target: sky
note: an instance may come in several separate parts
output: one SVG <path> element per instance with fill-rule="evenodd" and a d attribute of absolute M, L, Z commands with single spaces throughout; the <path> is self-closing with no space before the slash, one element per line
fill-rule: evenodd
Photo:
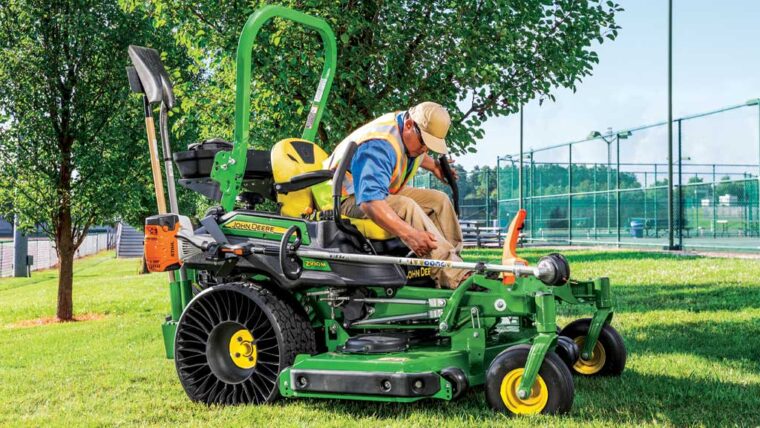
<path fill-rule="evenodd" d="M 569 90 L 556 90 L 556 102 L 546 101 L 541 107 L 534 101 L 524 106 L 524 146 L 526 151 L 584 139 L 594 130 L 604 132 L 609 128 L 620 130 L 667 120 L 667 46 L 668 0 L 617 0 L 625 9 L 617 18 L 622 29 L 617 40 L 594 46 L 600 59 L 591 76 L 583 79 L 575 93 Z M 676 118 L 740 104 L 760 96 L 760 2 L 756 0 L 673 0 L 673 114 Z M 684 122 L 682 156 L 685 163 L 758 163 L 758 109 L 753 107 Z M 489 119 L 485 126 L 485 136 L 479 144 L 477 153 L 459 157 L 456 161 L 468 169 L 475 165 L 495 165 L 497 156 L 519 152 L 519 115 Z M 629 139 L 621 141 L 621 162 L 667 162 L 667 126 L 661 126 L 651 130 L 635 132 Z M 573 146 L 573 161 L 604 162 L 607 156 L 607 145 L 599 141 Z M 568 152 L 566 148 L 537 153 L 535 161 L 567 161 Z"/>

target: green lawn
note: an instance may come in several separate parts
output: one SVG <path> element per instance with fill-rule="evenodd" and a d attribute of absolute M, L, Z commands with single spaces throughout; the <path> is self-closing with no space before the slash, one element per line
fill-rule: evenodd
<path fill-rule="evenodd" d="M 35 272 L 30 279 L 0 279 L 0 425 L 15 426 L 149 425 L 300 426 L 324 427 L 345 425 L 423 427 L 478 425 L 493 426 L 574 425 L 652 425 L 758 426 L 760 417 L 760 261 L 670 256 L 652 253 L 572 251 L 569 257 L 575 277 L 610 276 L 618 304 L 613 324 L 625 339 L 630 357 L 623 377 L 607 379 L 576 379 L 576 396 L 572 413 L 565 417 L 522 418 L 512 421 L 488 410 L 481 387 L 473 390 L 459 402 L 424 401 L 409 405 L 315 400 L 281 401 L 273 406 L 209 407 L 189 402 L 178 383 L 172 362 L 163 358 L 160 324 L 169 308 L 165 274 L 137 275 L 137 260 L 115 260 L 113 253 L 103 253 L 75 263 L 75 312 L 103 314 L 103 319 L 71 323 L 21 327 L 18 322 L 53 315 L 56 295 L 56 271 Z M 472 257 L 498 258 L 497 252 L 468 253 Z M 524 251 L 532 262 L 546 250 Z M 564 311 L 564 322 L 573 319 Z"/>

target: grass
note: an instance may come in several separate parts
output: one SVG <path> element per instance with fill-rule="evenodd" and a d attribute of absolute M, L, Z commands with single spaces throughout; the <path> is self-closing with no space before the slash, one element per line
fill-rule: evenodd
<path fill-rule="evenodd" d="M 326 427 L 350 425 L 419 427 L 560 425 L 567 426 L 655 425 L 760 426 L 760 261 L 686 257 L 627 251 L 574 251 L 568 253 L 575 277 L 610 276 L 618 304 L 613 324 L 625 339 L 629 354 L 627 369 L 621 378 L 575 380 L 576 394 L 573 410 L 568 416 L 508 419 L 487 409 L 482 388 L 475 388 L 459 402 L 424 401 L 408 405 L 341 401 L 309 400 L 281 401 L 271 406 L 209 407 L 189 402 L 178 383 L 172 362 L 164 359 L 159 325 L 169 308 L 165 275 L 137 275 L 138 261 L 115 259 L 113 253 L 102 253 L 75 263 L 75 313 L 104 315 L 98 320 L 26 327 L 21 321 L 54 315 L 57 277 L 55 271 L 34 272 L 32 279 L 0 279 L 0 425 L 15 426 L 147 425 L 302 426 Z M 470 252 L 468 259 L 499 258 L 494 251 Z M 547 249 L 524 251 L 532 262 Z M 563 323 L 577 316 L 564 311 Z"/>

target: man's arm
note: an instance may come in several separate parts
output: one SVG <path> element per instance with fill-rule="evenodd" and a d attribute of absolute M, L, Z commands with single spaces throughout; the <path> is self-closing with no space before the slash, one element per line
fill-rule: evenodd
<path fill-rule="evenodd" d="M 398 215 L 388 204 L 385 200 L 374 200 L 361 203 L 360 207 L 365 214 L 378 225 L 389 232 L 397 236 L 419 256 L 427 256 L 432 250 L 437 248 L 435 236 L 429 232 L 416 230 L 412 226 L 401 219 Z"/>

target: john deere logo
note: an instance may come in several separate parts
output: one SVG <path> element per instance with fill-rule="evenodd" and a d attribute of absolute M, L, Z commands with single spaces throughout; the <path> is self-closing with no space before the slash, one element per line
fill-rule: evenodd
<path fill-rule="evenodd" d="M 239 221 L 233 221 L 223 226 L 229 229 L 249 231 L 258 232 L 269 233 L 282 234 L 288 230 L 286 228 L 269 225 L 249 222 Z"/>
<path fill-rule="evenodd" d="M 431 268 L 427 267 L 411 270 L 407 272 L 407 279 L 413 279 L 425 277 L 430 277 L 432 272 L 431 273 Z"/>

